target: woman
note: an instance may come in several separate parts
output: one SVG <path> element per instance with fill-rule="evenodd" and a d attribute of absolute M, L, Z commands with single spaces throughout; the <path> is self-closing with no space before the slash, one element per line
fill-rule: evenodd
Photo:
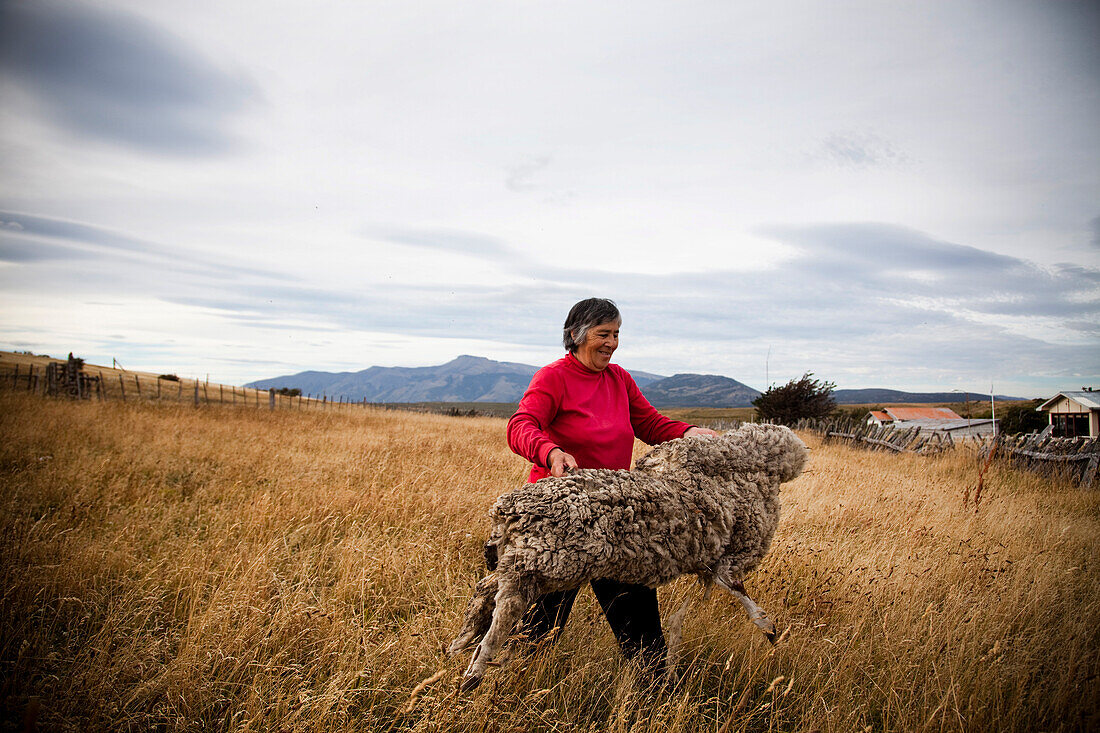
<path fill-rule="evenodd" d="M 559 477 L 576 468 L 630 469 L 634 436 L 651 445 L 689 435 L 717 435 L 715 431 L 672 420 L 660 414 L 648 403 L 627 371 L 609 362 L 618 345 L 621 315 L 611 300 L 592 298 L 574 304 L 563 326 L 563 342 L 569 354 L 536 373 L 508 424 L 507 434 L 510 450 L 534 463 L 528 479 L 532 482 L 548 476 Z M 625 584 L 602 578 L 591 585 L 625 657 L 639 657 L 646 666 L 660 670 L 667 652 L 661 628 L 656 590 L 642 585 Z M 578 591 L 574 590 L 543 595 L 525 616 L 524 623 L 529 639 L 556 639 L 565 623 Z"/>

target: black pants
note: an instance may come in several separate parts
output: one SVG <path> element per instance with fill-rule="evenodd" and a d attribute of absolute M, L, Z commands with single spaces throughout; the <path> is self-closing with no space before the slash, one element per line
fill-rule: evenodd
<path fill-rule="evenodd" d="M 626 659 L 637 659 L 650 671 L 658 673 L 663 672 L 667 651 L 661 627 L 656 590 L 643 585 L 625 584 L 606 579 L 596 579 L 590 584 Z M 529 640 L 555 642 L 564 627 L 575 600 L 578 590 L 549 593 L 540 597 L 524 616 L 524 628 Z"/>

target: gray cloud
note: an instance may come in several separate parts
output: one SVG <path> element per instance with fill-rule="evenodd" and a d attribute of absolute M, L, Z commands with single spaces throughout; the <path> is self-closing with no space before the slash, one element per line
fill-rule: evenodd
<path fill-rule="evenodd" d="M 12 263 L 23 263 L 59 260 L 68 261 L 79 259 L 89 259 L 93 256 L 87 251 L 71 247 L 40 242 L 9 236 L 0 238 L 0 261 Z"/>
<path fill-rule="evenodd" d="M 536 186 L 530 181 L 538 172 L 548 167 L 551 161 L 551 156 L 540 156 L 508 168 L 505 184 L 508 189 L 515 192 L 525 192 L 534 190 Z"/>
<path fill-rule="evenodd" d="M 511 258 L 518 254 L 497 238 L 483 234 L 444 229 L 428 229 L 389 227 L 381 225 L 371 225 L 364 228 L 361 233 L 368 238 L 396 244 L 475 256 L 486 259 L 495 260 L 502 257 Z"/>
<path fill-rule="evenodd" d="M 277 330 L 301 330 L 300 322 L 314 323 L 318 332 L 362 331 L 442 338 L 481 339 L 514 347 L 557 348 L 561 320 L 569 304 L 591 294 L 615 298 L 625 310 L 624 344 L 660 351 L 663 362 L 644 366 L 651 371 L 717 371 L 753 384 L 753 374 L 745 374 L 745 344 L 779 343 L 801 370 L 809 369 L 848 386 L 865 386 L 865 371 L 892 376 L 873 379 L 886 386 L 996 373 L 1059 375 L 1096 369 L 1100 362 L 1096 323 L 1100 321 L 1100 271 L 1074 264 L 1045 269 L 1027 261 L 935 239 L 917 231 L 885 224 L 863 223 L 770 229 L 769 235 L 798 250 L 793 259 L 769 270 L 685 272 L 658 275 L 540 267 L 538 288 L 508 283 L 457 283 L 444 289 L 407 283 L 380 283 L 353 291 L 303 283 L 239 277 L 227 287 L 224 281 L 173 267 L 171 278 L 159 277 L 157 259 L 133 259 L 108 266 L 44 270 L 38 275 L 55 287 L 126 293 L 142 292 L 166 302 L 203 308 L 237 324 Z M 505 242 L 475 232 L 386 228 L 373 235 L 382 241 L 491 258 L 515 255 Z M 83 236 L 82 242 L 111 242 L 106 230 L 23 216 L 24 230 L 5 237 Z M 124 246 L 154 252 L 158 245 L 130 238 Z M 528 265 L 516 259 L 512 275 L 522 275 Z M 26 261 L 26 268 L 52 265 Z M 1020 329 L 1033 318 L 1037 328 Z M 0 214 L 0 220 L 13 220 L 16 215 Z M 730 359 L 714 362 L 725 351 Z M 702 353 L 710 362 L 696 363 Z"/>
<path fill-rule="evenodd" d="M 242 76 L 226 73 L 188 49 L 183 42 L 136 16 L 80 3 L 51 0 L 9 0 L 0 4 L 0 68 L 33 94 L 54 122 L 79 135 L 161 152 L 185 154 L 222 152 L 235 144 L 224 124 L 258 94 L 253 84 Z"/>
<path fill-rule="evenodd" d="M 1090 224 L 1091 232 L 1091 244 L 1096 247 L 1100 247 L 1100 216 L 1099 216 L 1091 220 Z"/>
<path fill-rule="evenodd" d="M 823 138 L 818 153 L 819 157 L 840 166 L 861 168 L 893 165 L 905 162 L 908 158 L 888 140 L 877 134 L 869 132 L 835 132 Z"/>
<path fill-rule="evenodd" d="M 27 234 L 85 243 L 134 252 L 150 253 L 163 249 L 158 245 L 105 229 L 65 220 L 0 210 L 0 219 L 6 229 Z"/>
<path fill-rule="evenodd" d="M 907 344 L 921 344 L 904 358 L 916 361 L 922 350 L 961 352 L 960 361 L 976 360 L 975 351 L 982 343 L 1008 359 L 1024 340 L 1037 353 L 1052 353 L 1079 361 L 1090 352 L 1061 350 L 1036 338 L 1024 339 L 988 320 L 1048 317 L 1068 333 L 1084 334 L 1079 324 L 1100 320 L 1099 271 L 1070 265 L 1047 271 L 1030 262 L 932 238 L 920 232 L 885 224 L 865 223 L 771 230 L 772 236 L 800 250 L 795 259 L 771 270 L 668 273 L 659 275 L 541 267 L 538 289 L 472 284 L 457 285 L 444 291 L 405 284 L 375 286 L 353 296 L 322 289 L 256 284 L 204 303 L 230 313 L 264 304 L 282 317 L 303 316 L 322 318 L 348 328 L 436 336 L 514 340 L 523 344 L 556 343 L 556 326 L 569 302 L 598 294 L 617 298 L 626 309 L 626 329 L 636 335 L 652 332 L 660 339 L 694 340 L 720 344 L 767 338 L 823 345 L 840 343 L 869 344 L 883 353 L 902 352 Z M 500 252 L 510 251 L 502 242 L 474 233 L 431 233 L 415 231 L 386 239 L 463 253 L 485 254 L 488 242 Z M 526 265 L 517 261 L 512 270 L 521 275 Z"/>
<path fill-rule="evenodd" d="M 295 281 L 296 277 L 269 270 L 233 265 L 220 261 L 204 261 L 202 257 L 160 244 L 137 238 L 116 231 L 72 221 L 0 210 L 0 241 L 6 244 L 6 251 L 22 257 L 21 261 L 56 259 L 80 256 L 86 259 L 117 257 L 121 254 L 152 258 L 171 265 L 173 273 L 199 275 L 213 279 L 222 280 L 240 276 L 250 276 L 283 281 Z M 58 241 L 69 244 L 89 245 L 95 249 L 90 251 L 86 246 L 75 247 L 58 245 Z M 52 240 L 50 245 L 43 244 L 40 239 Z"/>

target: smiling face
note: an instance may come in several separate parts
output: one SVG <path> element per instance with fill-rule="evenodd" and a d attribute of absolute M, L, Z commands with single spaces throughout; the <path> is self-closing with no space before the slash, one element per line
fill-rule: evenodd
<path fill-rule="evenodd" d="M 587 331 L 584 342 L 578 346 L 575 355 L 585 366 L 594 371 L 602 371 L 607 367 L 614 352 L 617 348 L 621 321 L 615 320 L 593 326 Z"/>

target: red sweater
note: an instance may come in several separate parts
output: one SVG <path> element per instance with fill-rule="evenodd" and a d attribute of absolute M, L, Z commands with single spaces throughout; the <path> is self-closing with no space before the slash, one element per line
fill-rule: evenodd
<path fill-rule="evenodd" d="M 533 482 L 548 475 L 547 456 L 554 447 L 560 448 L 574 457 L 581 468 L 630 469 L 634 436 L 651 445 L 681 437 L 691 425 L 662 416 L 644 397 L 631 376 L 618 365 L 611 364 L 600 372 L 590 370 L 571 353 L 535 373 L 507 428 L 508 444 L 512 451 L 533 463 L 529 481 Z"/>

